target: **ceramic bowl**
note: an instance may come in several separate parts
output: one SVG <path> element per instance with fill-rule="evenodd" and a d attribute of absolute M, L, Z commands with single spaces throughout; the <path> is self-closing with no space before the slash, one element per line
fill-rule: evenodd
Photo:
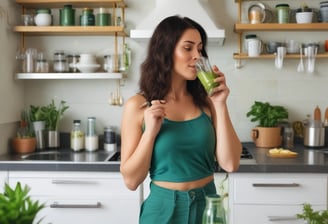
<path fill-rule="evenodd" d="M 100 64 L 88 64 L 78 63 L 77 62 L 76 67 L 80 72 L 85 73 L 91 73 L 95 72 L 100 68 Z"/>
<path fill-rule="evenodd" d="M 96 56 L 92 54 L 86 53 L 82 54 L 80 54 L 80 56 L 79 63 L 82 64 L 92 65 L 93 64 L 97 64 L 96 60 Z"/>

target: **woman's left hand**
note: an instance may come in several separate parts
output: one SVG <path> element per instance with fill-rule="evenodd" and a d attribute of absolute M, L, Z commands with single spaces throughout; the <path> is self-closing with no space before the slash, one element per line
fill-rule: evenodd
<path fill-rule="evenodd" d="M 214 90 L 212 96 L 210 97 L 213 102 L 223 102 L 225 103 L 230 91 L 226 84 L 226 80 L 224 74 L 219 70 L 217 66 L 214 65 L 213 68 L 214 73 L 218 76 L 217 77 L 214 81 L 219 83 L 219 86 L 214 88 Z"/>

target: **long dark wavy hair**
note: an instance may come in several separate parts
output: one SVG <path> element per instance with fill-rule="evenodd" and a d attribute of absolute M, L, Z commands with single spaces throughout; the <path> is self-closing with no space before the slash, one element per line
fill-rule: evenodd
<path fill-rule="evenodd" d="M 174 63 L 173 61 L 174 51 L 177 43 L 183 34 L 188 29 L 197 29 L 200 34 L 203 46 L 201 51 L 201 55 L 207 57 L 206 47 L 207 41 L 207 34 L 200 24 L 186 17 L 181 17 L 176 15 L 168 17 L 161 21 L 155 29 L 148 46 L 148 54 L 141 66 L 141 77 L 139 81 L 140 94 L 141 94 L 145 97 L 147 101 L 162 99 L 167 95 L 170 89 L 172 72 Z M 198 78 L 194 80 L 187 80 L 187 91 L 192 95 L 195 105 L 202 107 L 208 107 L 207 95 Z"/>

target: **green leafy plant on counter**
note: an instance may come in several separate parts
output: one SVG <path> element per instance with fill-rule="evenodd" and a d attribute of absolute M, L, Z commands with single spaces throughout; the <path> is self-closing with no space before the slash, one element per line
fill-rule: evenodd
<path fill-rule="evenodd" d="M 42 109 L 41 109 L 44 115 L 44 118 L 46 122 L 46 129 L 51 131 L 55 131 L 58 130 L 59 123 L 64 113 L 69 107 L 70 106 L 67 106 L 65 101 L 61 100 L 57 108 L 54 101 L 53 98 L 51 102 L 49 105 L 42 107 Z"/>
<path fill-rule="evenodd" d="M 303 213 L 301 214 L 297 214 L 297 217 L 306 221 L 307 221 L 308 224 L 328 224 L 328 210 L 318 211 L 314 211 L 311 205 L 307 203 L 306 203 L 304 204 L 303 205 Z"/>
<path fill-rule="evenodd" d="M 21 112 L 21 119 L 18 126 L 16 137 L 19 138 L 30 138 L 35 137 L 35 135 L 33 129 L 29 110 L 25 109 Z"/>
<path fill-rule="evenodd" d="M 287 109 L 282 106 L 274 106 L 267 102 L 263 102 L 255 101 L 255 102 L 251 107 L 250 111 L 248 111 L 246 115 L 247 117 L 251 117 L 251 122 L 257 122 L 259 123 L 258 127 L 277 127 L 279 123 L 283 122 L 284 120 L 288 118 L 288 113 Z"/>
<path fill-rule="evenodd" d="M 4 189 L 4 193 L 0 193 L 0 224 L 32 224 L 38 212 L 46 206 L 38 201 L 33 201 L 28 194 L 30 189 L 25 185 L 23 189 L 21 185 L 18 181 L 15 188 L 13 189 L 7 184 L 5 184 Z M 41 220 L 35 223 L 41 223 L 42 219 Z"/>
<path fill-rule="evenodd" d="M 45 117 L 44 108 L 39 106 L 30 105 L 30 118 L 31 122 L 40 121 L 45 121 Z"/>

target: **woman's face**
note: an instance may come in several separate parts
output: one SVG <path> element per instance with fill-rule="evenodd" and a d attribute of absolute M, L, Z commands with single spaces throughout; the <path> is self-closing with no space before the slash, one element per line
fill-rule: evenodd
<path fill-rule="evenodd" d="M 201 55 L 201 51 L 203 46 L 200 34 L 197 29 L 187 29 L 183 34 L 180 39 L 177 43 L 174 52 L 174 64 L 173 73 L 182 77 L 187 80 L 194 80 L 196 77 L 196 73 L 195 64 Z"/>

